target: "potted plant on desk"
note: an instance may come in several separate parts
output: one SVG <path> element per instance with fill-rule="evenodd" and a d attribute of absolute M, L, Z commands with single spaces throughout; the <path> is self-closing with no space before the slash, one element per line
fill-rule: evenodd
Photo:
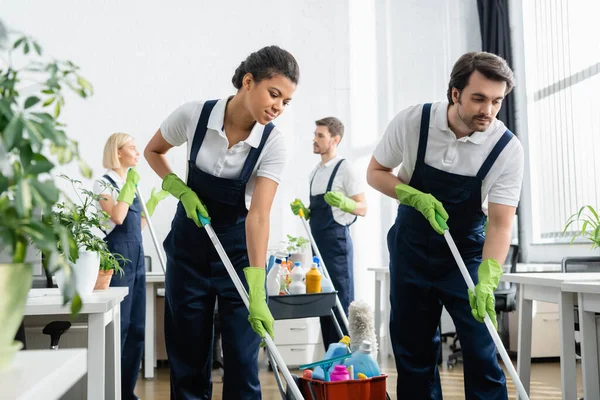
<path fill-rule="evenodd" d="M 575 231 L 571 243 L 579 236 L 587 238 L 592 244 L 592 249 L 600 247 L 600 218 L 598 212 L 591 205 L 587 205 L 580 208 L 578 212 L 572 215 L 567 222 L 563 234 L 576 222 L 582 223 L 580 230 Z"/>
<path fill-rule="evenodd" d="M 301 236 L 297 237 L 294 237 L 288 234 L 287 237 L 288 241 L 286 249 L 290 256 L 289 260 L 293 262 L 300 262 L 303 268 L 307 269 L 310 268 L 312 260 L 312 255 L 310 247 L 310 241 L 306 238 Z"/>
<path fill-rule="evenodd" d="M 83 188 L 80 181 L 72 179 L 65 175 L 60 176 L 69 181 L 78 199 L 77 203 L 69 201 L 62 202 L 56 205 L 56 209 L 53 213 L 61 224 L 69 230 L 73 236 L 79 251 L 77 257 L 69 257 L 75 271 L 75 287 L 80 295 L 90 294 L 94 290 L 103 290 L 108 288 L 113 272 L 124 273 L 118 261 L 127 262 L 121 254 L 114 254 L 110 252 L 105 241 L 97 235 L 108 228 L 109 215 L 97 207 L 97 203 L 103 197 Z M 64 274 L 61 270 L 56 273 L 57 284 L 60 288 L 64 283 Z"/>
<path fill-rule="evenodd" d="M 91 177 L 91 170 L 79 156 L 77 143 L 66 136 L 65 127 L 59 119 L 67 88 L 84 98 L 92 94 L 92 87 L 78 72 L 78 67 L 69 61 L 48 60 L 43 58 L 41 46 L 30 37 L 20 36 L 9 46 L 8 41 L 12 34 L 0 25 L 0 216 L 0 320 L 3 324 L 0 330 L 0 369 L 7 369 L 22 344 L 14 339 L 23 317 L 28 292 L 32 283 L 32 267 L 27 258 L 28 248 L 42 250 L 47 255 L 45 264 L 50 271 L 64 269 L 67 283 L 63 292 L 65 304 L 72 299 L 71 312 L 78 313 L 82 303 L 72 288 L 72 274 L 67 258 L 58 250 L 57 238 L 63 248 L 74 254 L 78 251 L 71 233 L 55 221 L 48 224 L 42 222 L 41 216 L 49 214 L 59 198 L 59 189 L 55 186 L 51 173 L 57 163 L 63 165 L 77 159 L 82 176 Z"/>

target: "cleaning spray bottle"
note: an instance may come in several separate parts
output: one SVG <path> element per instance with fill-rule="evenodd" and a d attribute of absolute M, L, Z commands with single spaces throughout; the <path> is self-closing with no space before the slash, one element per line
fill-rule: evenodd
<path fill-rule="evenodd" d="M 305 273 L 303 269 L 300 264 L 301 263 L 296 262 L 291 274 L 291 282 L 289 286 L 288 290 L 290 294 L 306 294 L 306 286 L 304 281 L 305 277 Z"/>
<path fill-rule="evenodd" d="M 330 359 L 349 354 L 350 352 L 349 347 L 350 343 L 350 339 L 348 336 L 344 336 L 338 343 L 334 343 L 330 344 L 328 349 L 323 359 L 324 360 Z M 325 380 L 324 371 L 320 366 L 316 366 L 313 372 L 313 379 L 321 380 Z M 332 365 L 330 369 L 330 373 L 334 370 L 335 365 L 342 364 L 342 361 Z"/>
<path fill-rule="evenodd" d="M 313 263 L 317 263 L 319 271 L 320 272 L 322 276 L 321 283 L 321 288 L 322 292 L 327 293 L 333 292 L 335 289 L 330 279 L 326 277 L 323 271 L 323 269 L 321 265 L 321 262 L 318 256 L 314 256 L 313 259 Z"/>
<path fill-rule="evenodd" d="M 321 282 L 322 276 L 317 267 L 317 263 L 312 263 L 312 267 L 306 275 L 306 293 L 321 293 Z"/>
<path fill-rule="evenodd" d="M 267 292 L 269 296 L 274 296 L 279 295 L 280 289 L 280 279 L 279 274 L 282 261 L 280 258 L 276 258 L 274 264 L 270 270 L 267 276 Z"/>
<path fill-rule="evenodd" d="M 368 378 L 380 375 L 380 370 L 376 361 L 371 354 L 371 342 L 365 339 L 361 344 L 358 352 L 352 353 L 352 356 L 345 361 L 345 366 L 353 366 L 354 371 L 352 379 L 358 379 L 358 373 L 364 374 Z"/>

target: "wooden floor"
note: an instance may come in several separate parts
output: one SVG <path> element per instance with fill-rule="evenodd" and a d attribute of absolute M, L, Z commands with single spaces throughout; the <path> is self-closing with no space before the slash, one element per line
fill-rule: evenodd
<path fill-rule="evenodd" d="M 545 363 L 533 363 L 532 368 L 530 399 L 556 400 L 561 399 L 561 389 L 560 366 L 558 362 L 549 362 Z M 136 391 L 141 400 L 156 400 L 169 398 L 169 368 L 158 368 L 156 379 L 150 380 L 139 379 Z M 443 391 L 444 400 L 461 400 L 465 398 L 463 384 L 463 372 L 462 365 L 458 364 L 454 369 L 449 369 L 444 366 L 440 369 Z M 273 373 L 268 371 L 266 365 L 261 365 L 260 378 L 264 400 L 281 400 Z M 391 358 L 381 363 L 383 372 L 389 375 L 387 382 L 387 389 L 392 399 L 396 399 L 396 373 Z M 221 376 L 216 372 L 213 376 L 213 399 L 222 399 L 222 389 Z M 581 367 L 578 362 L 577 368 L 578 390 L 578 397 L 582 397 Z M 516 399 L 514 386 L 508 377 L 509 399 Z M 297 370 L 291 372 L 299 374 Z"/>

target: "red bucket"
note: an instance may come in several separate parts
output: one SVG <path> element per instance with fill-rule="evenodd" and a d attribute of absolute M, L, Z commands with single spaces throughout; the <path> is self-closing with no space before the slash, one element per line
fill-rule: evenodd
<path fill-rule="evenodd" d="M 379 376 L 365 379 L 331 382 L 302 378 L 300 380 L 301 391 L 304 398 L 311 400 L 386 400 L 386 383 L 387 375 L 384 374 Z"/>

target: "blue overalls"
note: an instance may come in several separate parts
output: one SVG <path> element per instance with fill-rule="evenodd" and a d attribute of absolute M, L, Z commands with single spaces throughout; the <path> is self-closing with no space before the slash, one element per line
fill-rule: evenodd
<path fill-rule="evenodd" d="M 390 254 L 390 292 L 391 308 L 390 331 L 398 375 L 397 390 L 397 400 L 411 399 L 443 399 L 437 365 L 440 348 L 440 338 L 438 328 L 442 306 L 446 307 L 454 322 L 461 344 L 464 361 L 464 380 L 466 399 L 480 399 L 484 400 L 507 399 L 507 393 L 505 376 L 497 361 L 495 346 L 484 324 L 477 322 L 472 315 L 467 293 L 467 287 L 443 236 L 436 233 L 420 212 L 409 206 L 400 205 L 395 223 L 390 230 L 387 237 Z M 485 216 L 481 209 L 481 192 L 482 182 L 498 156 L 514 135 L 507 130 L 495 146 L 475 176 L 463 176 L 436 169 L 425 163 L 431 104 L 425 104 L 422 113 L 418 153 L 415 169 L 410 182 L 411 186 L 425 193 L 430 193 L 442 203 L 449 216 L 447 223 L 464 261 L 474 282 L 478 282 L 477 269 L 482 260 L 482 252 L 485 239 L 484 228 Z"/>
<path fill-rule="evenodd" d="M 223 381 L 223 400 L 241 399 L 248 400 L 262 398 L 258 375 L 258 352 L 261 339 L 252 329 L 248 321 L 248 312 L 205 230 L 188 218 L 180 201 L 169 233 L 164 243 L 167 258 L 165 312 L 165 336 L 171 376 L 171 399 L 211 399 L 212 393 L 211 371 L 212 367 L 213 319 L 216 297 L 218 302 L 225 370 Z M 243 271 L 249 264 L 246 242 L 245 220 L 248 213 L 245 202 L 245 188 L 274 124 L 265 126 L 259 147 L 251 149 L 238 179 L 228 179 L 217 177 L 202 171 L 196 165 L 196 158 L 206 134 L 208 121 L 216 100 L 205 102 L 195 133 L 190 154 L 187 184 L 198 196 L 206 206 L 211 219 L 211 223 L 240 278 L 248 290 Z"/>
<path fill-rule="evenodd" d="M 354 299 L 353 264 L 353 245 L 348 225 L 340 225 L 334 218 L 331 206 L 324 200 L 324 194 L 331 191 L 336 174 L 344 159 L 342 159 L 335 166 L 330 177 L 325 193 L 318 195 L 312 195 L 312 189 L 313 177 L 310 184 L 310 228 L 317 246 L 322 256 L 334 287 L 338 292 L 338 296 L 345 312 L 347 315 L 349 305 Z M 332 343 L 337 343 L 341 339 L 338 334 L 330 317 L 321 317 L 321 327 L 325 349 Z M 335 313 L 337 320 L 341 322 L 341 317 L 336 308 Z"/>
<path fill-rule="evenodd" d="M 105 238 L 109 250 L 113 253 L 120 253 L 128 262 L 119 262 L 124 271 L 124 275 L 114 274 L 110 282 L 110 287 L 128 287 L 129 293 L 120 304 L 121 320 L 121 385 L 122 399 L 137 399 L 134 392 L 139 371 L 144 347 L 145 329 L 145 264 L 141 229 L 141 216 L 142 206 L 137 195 L 130 206 L 126 217 L 121 225 L 117 225 Z M 109 175 L 103 175 L 118 191 L 119 189 L 115 181 Z"/>

